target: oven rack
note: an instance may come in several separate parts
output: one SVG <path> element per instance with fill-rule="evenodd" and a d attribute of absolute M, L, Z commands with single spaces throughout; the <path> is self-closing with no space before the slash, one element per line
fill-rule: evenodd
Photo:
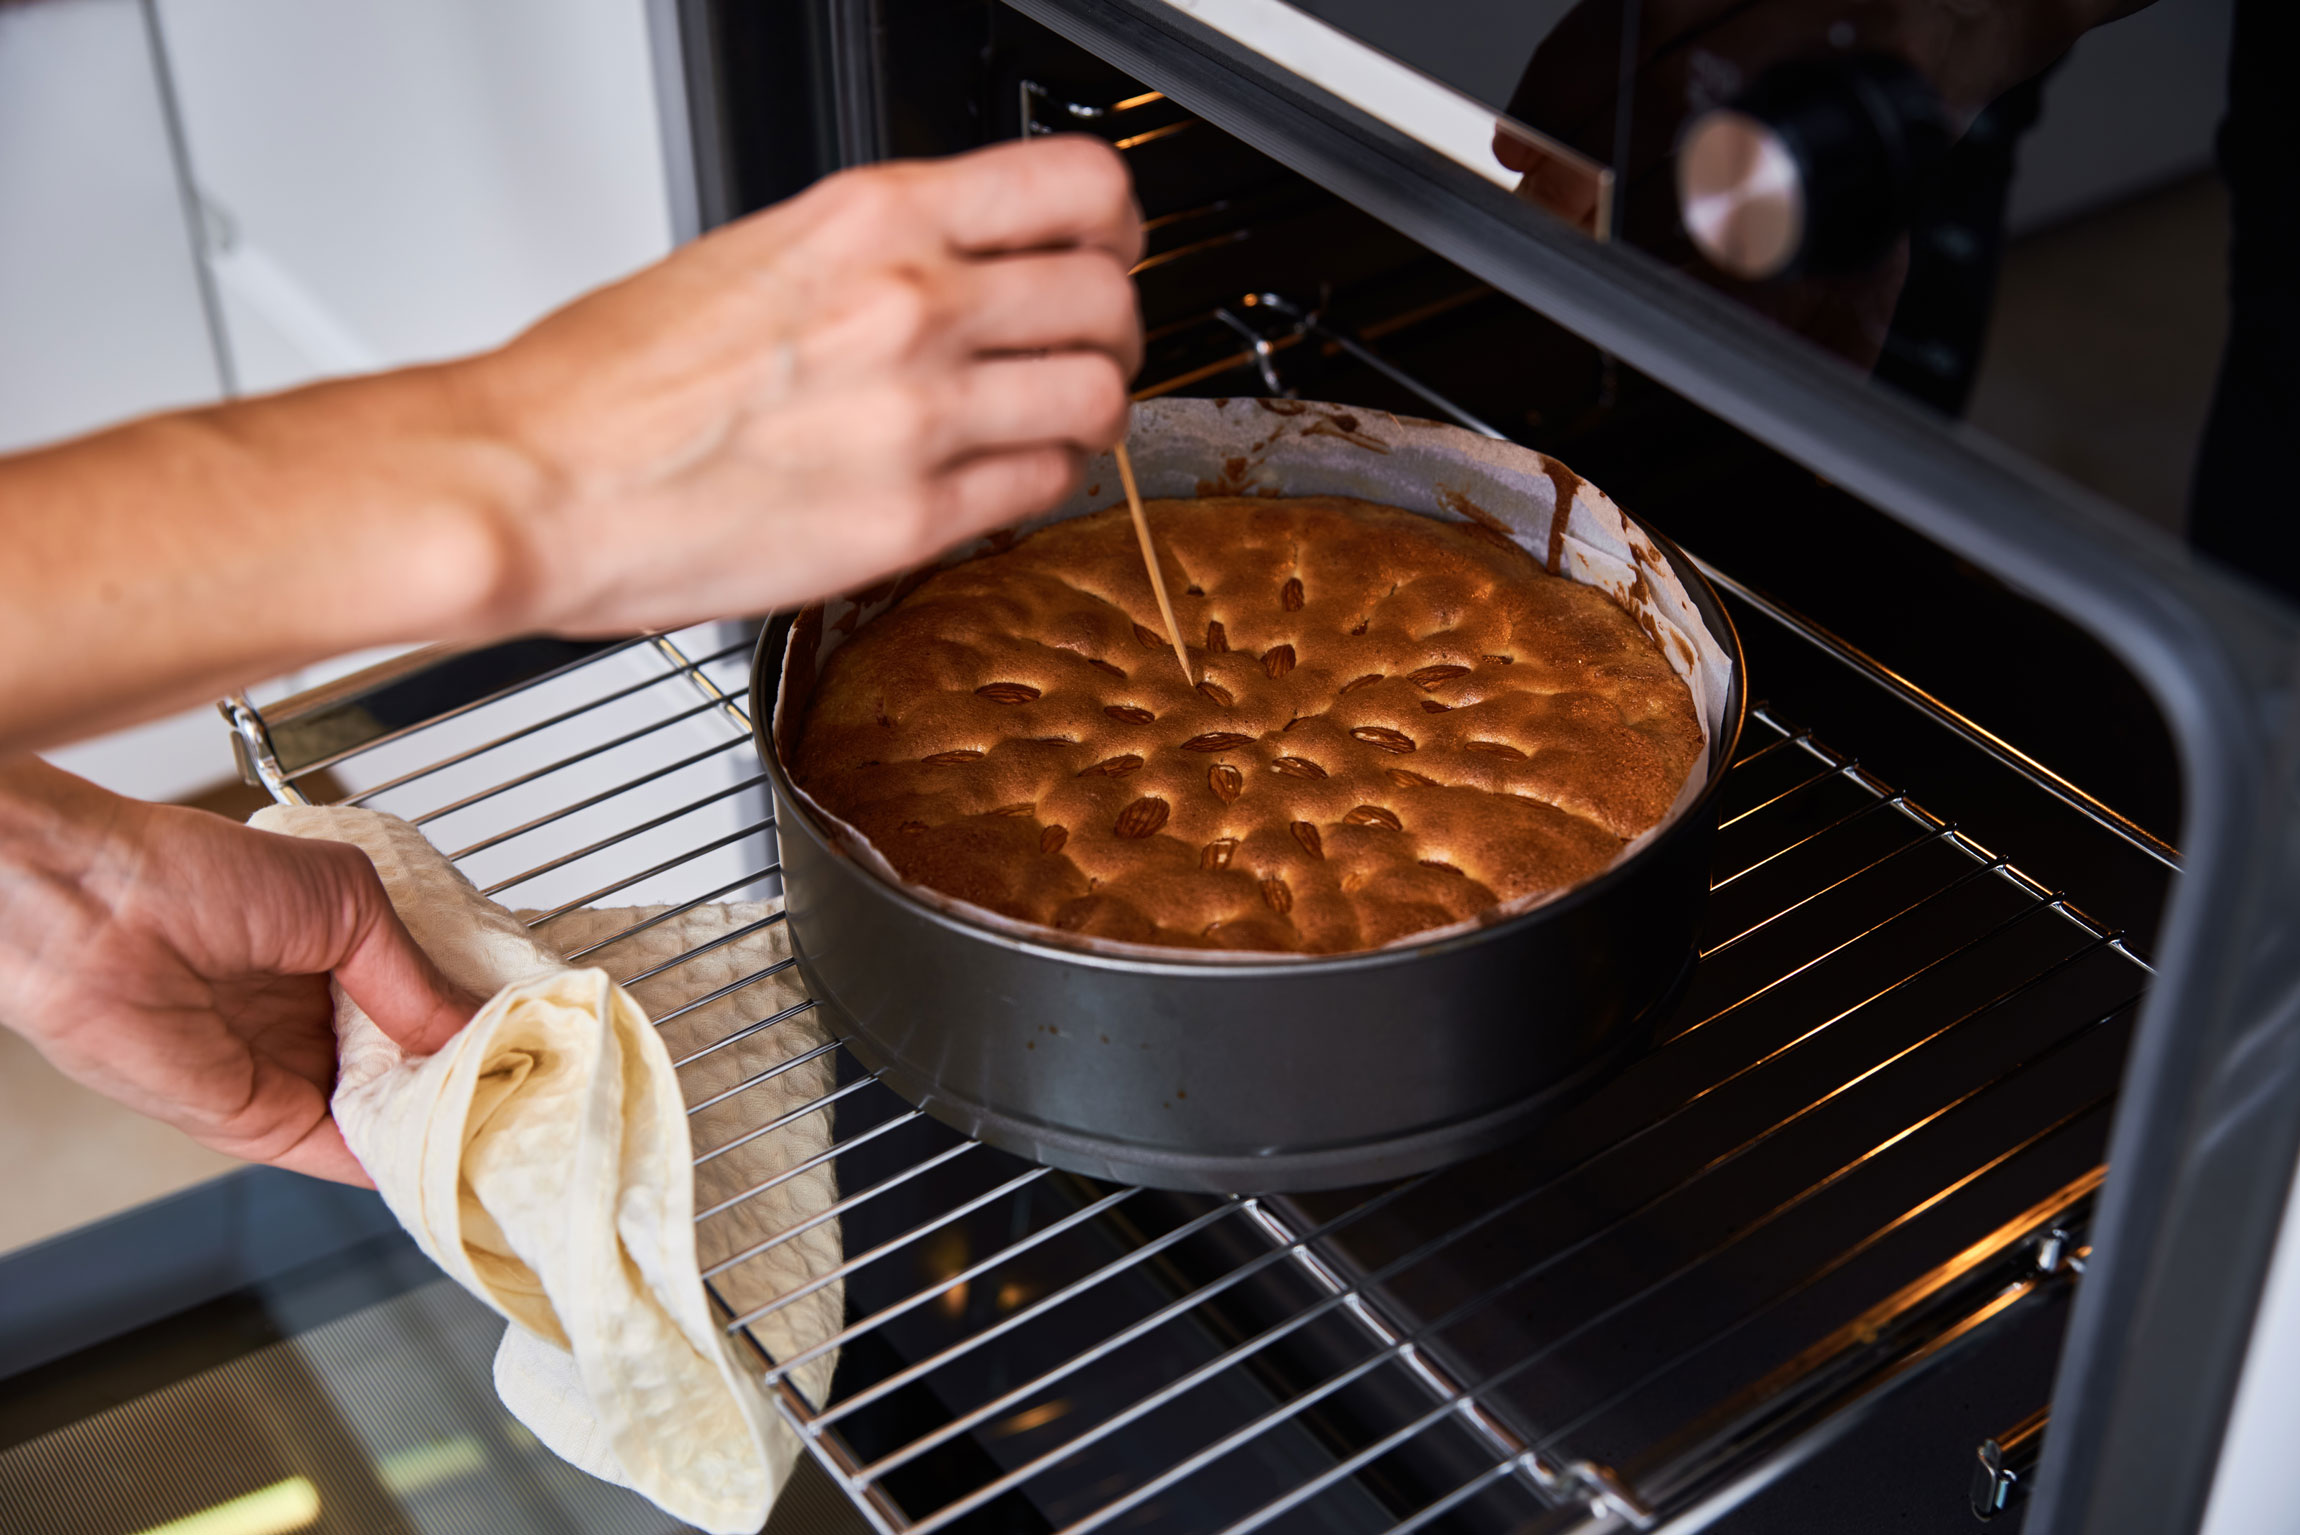
<path fill-rule="evenodd" d="M 1152 354 L 1145 371 L 1158 377 L 1135 397 L 1152 398 L 1191 389 L 1235 373 L 1273 396 L 1292 393 L 1276 366 L 1280 355 L 1307 342 L 1350 358 L 1439 417 L 1496 439 L 1506 434 L 1364 345 L 1377 334 L 1493 292 L 1484 284 L 1467 280 L 1435 305 L 1384 318 L 1363 336 L 1331 323 L 1323 312 L 1326 295 L 1252 291 L 1210 305 L 1184 302 L 1175 317 L 1151 326 L 1147 338 Z M 1332 194 L 1295 184 L 1221 196 L 1155 212 L 1144 221 L 1148 248 L 1129 274 L 1140 284 L 1190 273 L 1196 287 L 1224 287 L 1242 251 L 1270 238 L 1274 227 L 1305 215 L 1355 212 Z M 1018 81 L 1020 137 L 1071 131 L 1098 133 L 1132 161 L 1146 148 L 1205 127 L 1203 119 L 1182 111 L 1162 93 L 1146 89 L 1106 103 L 1078 101 L 1025 75 Z"/>
<path fill-rule="evenodd" d="M 1551 1530 L 1698 1525 L 1793 1461 L 1819 1424 L 2078 1272 L 2122 1040 L 2148 972 L 2139 955 L 2046 879 L 1990 851 L 1922 793 L 1831 744 L 1828 719 L 1758 705 L 1723 795 L 1716 884 L 1700 963 L 1657 1028 L 1655 1048 L 1583 1113 L 1515 1148 L 1383 1189 L 1291 1198 L 1181 1195 L 1113 1186 L 1031 1165 L 958 1135 L 894 1096 L 839 1047 L 828 1092 L 740 1135 L 747 1142 L 829 1119 L 829 1142 L 771 1182 L 826 1161 L 837 1168 L 846 1309 L 838 1377 L 819 1407 L 784 1382 L 815 1353 L 760 1364 L 782 1415 L 876 1529 Z M 414 819 L 489 894 L 551 920 L 582 905 L 696 904 L 779 893 L 773 817 L 743 704 L 753 627 L 721 624 L 574 651 L 477 697 L 419 697 L 440 656 L 407 656 L 312 697 L 227 706 L 249 775 L 283 800 L 324 769 L 347 799 Z M 1773 624 L 1777 643 L 1833 648 L 1720 576 L 1744 627 Z M 1730 1314 L 1672 1297 L 1725 1272 Z M 806 1000 L 761 1012 L 739 1034 L 771 1032 L 815 1010 Z M 360 698 L 388 690 L 394 709 L 347 730 Z M 716 1107 L 780 1073 L 787 1061 L 694 1105 Z M 735 997 L 787 970 L 776 961 L 722 989 Z M 1629 1363 L 1599 1369 L 1575 1352 L 1596 1342 Z"/>
<path fill-rule="evenodd" d="M 812 1451 L 884 1531 L 946 1529 L 1022 1490 L 1065 1511 L 1058 1528 L 1098 1529 L 1149 1508 L 1171 1528 L 1502 1528 L 1609 1520 L 1645 1526 L 1718 1480 L 1715 1459 L 1742 1470 L 1756 1423 L 1795 1421 L 1798 1398 L 1842 1395 L 1849 1377 L 1868 1385 L 2071 1271 L 2067 1258 L 2099 1174 L 2097 1156 L 1915 1281 L 1876 1297 L 1775 1380 L 1742 1380 L 1684 1452 L 1628 1475 L 1574 1455 L 1572 1425 L 1531 1428 L 1505 1390 L 1537 1360 L 1465 1356 L 1444 1315 L 1418 1319 L 1388 1283 L 1416 1266 L 1411 1252 L 1379 1261 L 1346 1241 L 1456 1176 L 1443 1172 L 1380 1191 L 1287 1199 L 1180 1196 L 1105 1186 L 1025 1164 L 951 1133 L 883 1090 L 842 1052 L 838 1084 L 806 1112 L 833 1113 L 847 1256 L 846 1368 L 820 1412 L 787 1390 L 776 1399 Z M 689 903 L 771 892 L 776 864 L 739 696 L 748 636 L 703 630 L 616 647 L 508 690 L 450 719 L 322 760 L 359 802 L 408 813 L 492 893 L 555 915 L 579 904 Z M 1888 979 L 1884 996 L 2040 915 L 2081 935 L 2067 955 L 2001 991 L 2011 996 L 2089 953 L 2113 957 L 2132 972 L 2118 1007 L 2071 1019 L 2072 1037 L 2110 1021 L 2138 992 L 2142 970 L 2113 935 L 1813 734 L 1757 710 L 1723 836 L 1742 835 L 1721 895 L 1887 821 L 1908 831 L 1803 895 L 1779 889 L 1705 938 L 1713 958 L 1926 848 L 1965 867 L 1907 909 L 1954 902 L 1978 884 L 2002 886 L 2018 913 Z M 1091 1507 L 1068 1508 L 1065 1468 L 1117 1440 L 1174 1434 L 1177 1403 L 1214 1384 L 1258 1397 L 1207 1439 Z M 1778 1057 L 1739 1063 L 1690 1099 L 1419 1244 L 1442 1252 L 1670 1123 L 1694 1102 Z M 1130 1388 L 1071 1440 L 1041 1443 L 1049 1406 L 1089 1397 L 1088 1379 Z M 890 1446 L 888 1419 L 935 1376 L 973 1377 L 943 1386 L 940 1421 Z M 1424 1438 L 1422 1457 L 1457 1477 L 1410 1506 L 1392 1506 L 1418 1475 L 1383 1463 Z M 563 781 L 638 745 L 652 765 L 601 787 Z M 1324 1377 L 1290 1383 L 1262 1366 L 1281 1353 L 1340 1360 Z M 664 808 L 656 788 L 717 760 L 723 780 Z M 583 743 L 496 777 L 489 759 L 557 737 Z M 1078 1306 L 1134 1290 L 1092 1336 L 1078 1337 Z M 556 828 L 575 845 L 545 857 L 493 859 Z M 1973 1091 L 1984 1093 L 2052 1058 L 2051 1040 Z M 978 1436 L 1033 1452 L 977 1459 L 953 1451 Z M 1614 1385 L 1615 1399 L 1671 1372 L 1673 1358 Z M 1389 1504 L 1359 1491 L 1355 1475 L 1387 1471 Z M 1281 1315 L 1256 1323 L 1216 1312 L 1232 1299 Z M 262 762 L 262 715 L 246 710 L 239 728 Z M 1778 1124 L 1730 1150 L 1728 1164 L 1782 1133 Z M 1854 945 L 1909 915 L 1901 909 L 1837 946 Z M 806 1008 L 804 1003 L 753 1022 L 770 1030 Z M 275 764 L 268 786 L 290 798 L 295 785 Z M 1774 986 L 1829 957 L 1806 954 Z M 921 1505 L 928 1482 L 960 1494 Z M 772 1382 L 806 1359 L 763 1366 Z M 1756 1315 L 1734 1319 L 1717 1337 L 1757 1325 Z"/>

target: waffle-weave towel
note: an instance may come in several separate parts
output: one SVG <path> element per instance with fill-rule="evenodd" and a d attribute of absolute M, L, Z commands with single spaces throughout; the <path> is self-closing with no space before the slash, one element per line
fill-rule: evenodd
<path fill-rule="evenodd" d="M 409 1233 L 442 1268 L 511 1322 L 495 1368 L 503 1401 L 545 1444 L 586 1470 L 627 1484 L 678 1518 L 715 1533 L 758 1530 L 798 1451 L 758 1385 L 756 1343 L 813 1402 L 827 1392 L 842 1301 L 830 1162 L 828 1109 L 743 1140 L 829 1090 L 830 1062 L 788 960 L 779 914 L 768 903 L 567 913 L 536 930 L 481 895 L 410 824 L 374 811 L 273 806 L 252 819 L 259 829 L 349 842 L 368 853 L 409 930 L 451 980 L 489 1001 L 452 1041 L 431 1057 L 407 1058 L 339 989 L 335 995 L 340 1064 L 333 1109 L 348 1141 Z M 735 1317 L 756 1316 L 743 1342 L 713 1313 L 700 1274 L 725 1264 L 714 1285 Z M 560 957 L 598 946 L 580 969 Z"/>

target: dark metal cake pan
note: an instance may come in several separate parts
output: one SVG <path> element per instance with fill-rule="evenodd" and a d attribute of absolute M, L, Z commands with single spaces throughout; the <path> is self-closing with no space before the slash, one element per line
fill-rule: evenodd
<path fill-rule="evenodd" d="M 1738 638 L 1713 589 L 1675 546 L 1654 537 L 1701 620 L 1732 662 L 1729 694 L 1711 736 L 1705 784 L 1674 822 L 1613 868 L 1549 903 L 1485 926 L 1369 952 L 1242 963 L 1100 953 L 975 922 L 919 898 L 858 861 L 792 784 L 771 736 L 789 619 L 772 622 L 762 636 L 751 683 L 754 732 L 777 799 L 780 852 L 792 946 L 827 1026 L 895 1092 L 965 1133 L 1040 1162 L 1106 1179 L 1180 1189 L 1241 1193 L 1333 1187 L 1409 1175 L 1497 1146 L 1559 1109 L 1637 1041 L 1637 1020 L 1670 990 L 1688 962 L 1706 892 L 1716 787 L 1737 748 L 1744 706 Z"/>

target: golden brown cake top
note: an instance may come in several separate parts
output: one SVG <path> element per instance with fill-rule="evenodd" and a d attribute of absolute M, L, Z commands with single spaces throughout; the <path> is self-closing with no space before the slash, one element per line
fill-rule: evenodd
<path fill-rule="evenodd" d="M 1107 939 L 1185 947 L 1330 953 L 1370 948 L 1590 877 L 1669 810 L 1704 744 L 1690 694 L 1634 618 L 1603 591 L 1544 573 L 1523 550 L 1484 529 L 1343 498 L 1152 500 L 1147 510 L 1199 683 L 1188 687 L 1165 638 L 1124 507 L 1048 525 L 1007 548 L 935 574 L 828 657 L 791 764 L 798 784 L 869 838 L 904 878 L 1020 920 Z"/>

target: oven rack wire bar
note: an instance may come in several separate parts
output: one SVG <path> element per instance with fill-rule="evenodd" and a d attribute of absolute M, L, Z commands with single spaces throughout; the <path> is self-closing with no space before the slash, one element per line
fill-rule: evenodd
<path fill-rule="evenodd" d="M 393 657 L 353 675 L 271 704 L 262 713 L 267 733 L 291 725 L 343 698 L 414 675 L 465 653 L 461 647 L 441 646 Z M 354 744 L 298 764 L 293 773 L 298 777 L 328 769 L 370 750 L 446 723 L 481 707 L 489 707 L 583 667 L 601 656 L 595 652 L 542 672 L 479 698 L 459 703 L 431 717 L 362 739 Z M 605 653 L 630 650 L 645 644 L 642 636 L 612 642 Z"/>
<path fill-rule="evenodd" d="M 720 1092 L 701 1099 L 687 1107 L 686 1112 L 690 1118 L 753 1088 L 776 1079 L 827 1055 L 839 1048 L 835 1042 L 825 1042 L 786 1059 Z M 768 1250 L 820 1221 L 810 1219 L 807 1223 L 789 1228 L 728 1262 L 728 1266 Z M 865 1196 L 849 1196 L 831 1209 L 830 1215 L 852 1204 L 860 1203 Z M 968 1149 L 975 1143 L 968 1142 L 953 1151 Z M 705 1271 L 704 1278 L 714 1277 L 712 1271 Z M 925 1171 L 927 1164 L 921 1164 L 920 1170 Z"/>
<path fill-rule="evenodd" d="M 345 804 L 361 805 L 382 794 L 562 724 L 657 685 L 661 679 L 649 678 L 618 688 L 566 710 L 466 748 L 347 797 Z M 692 664 L 696 667 L 740 654 L 748 646 L 738 643 L 722 649 Z M 552 680 L 553 673 L 487 700 L 492 703 Z M 408 818 L 418 823 L 463 807 L 452 803 Z M 493 786 L 499 792 L 530 781 L 540 773 L 530 773 Z M 357 753 L 349 752 L 315 765 L 312 771 L 344 761 Z M 370 747 L 387 744 L 387 737 L 366 744 Z M 572 765 L 565 761 L 551 765 L 555 768 Z M 432 723 L 444 723 L 452 714 Z"/>
<path fill-rule="evenodd" d="M 1104 1360 L 1119 1349 L 1180 1316 L 1218 1299 L 1223 1291 L 1252 1277 L 1244 1268 L 1236 1276 L 1171 1301 L 1167 1306 L 1077 1353 L 1048 1372 L 1013 1387 L 854 1473 L 857 1483 L 871 1483 L 966 1433 L 988 1424 L 1047 1389 Z M 969 1339 L 922 1360 L 881 1386 L 870 1398 L 840 1404 L 846 1417 L 868 1405 L 897 1381 L 907 1384 L 947 1365 L 990 1340 L 987 1336 Z M 1251 1259 L 1250 1269 L 1310 1260 L 1313 1237 L 1294 1237 Z M 1136 1403 L 1108 1427 L 1123 1427 L 1214 1373 L 1202 1366 L 1200 1372 L 1172 1385 L 1155 1398 Z M 1152 1245 L 1148 1244 L 1074 1283 L 1073 1291 L 1118 1278 L 1129 1269 L 1155 1255 Z M 1259 1202 L 1247 1196 L 1231 1196 L 1210 1215 L 1258 1211 Z M 1289 1334 L 1335 1308 L 1322 1302 L 1315 1313 L 1298 1313 L 1280 1325 Z M 1242 1347 L 1222 1357 L 1231 1364 L 1260 1350 Z M 1202 1217 L 1188 1228 L 1194 1233 L 1213 1223 Z M 1348 1223 L 1346 1219 L 1331 1223 L 1318 1234 L 1333 1232 Z M 963 1510 L 944 1509 L 941 1515 L 952 1517 Z"/>
<path fill-rule="evenodd" d="M 1802 614 L 1792 612 L 1695 555 L 1689 558 L 1713 583 L 1876 682 L 1929 717 L 1980 748 L 2013 773 L 2041 787 L 2100 828 L 2169 871 L 2179 870 L 2179 850 L 1908 678 L 1868 656 Z"/>
<path fill-rule="evenodd" d="M 831 1117 L 830 1144 L 698 1212 L 706 1223 L 812 1170 L 921 1143 L 889 1171 L 865 1178 L 817 1218 L 771 1233 L 711 1267 L 711 1281 L 829 1220 L 878 1223 L 831 1275 L 848 1283 L 849 1315 L 832 1341 L 781 1362 L 756 1352 L 776 1408 L 879 1531 L 933 1531 L 1060 1473 L 1211 1384 L 1251 1376 L 1257 1361 L 1331 1323 L 1345 1326 L 1363 1351 L 1356 1359 L 1270 1396 L 1265 1407 L 1094 1505 L 1071 1510 L 1062 1528 L 1083 1532 L 1156 1508 L 1162 1492 L 1220 1474 L 1227 1462 L 1378 1377 L 1403 1379 L 1423 1405 L 1330 1454 L 1323 1470 L 1227 1506 L 1226 1529 L 1315 1528 L 1320 1500 L 1450 1423 L 1475 1450 L 1471 1467 L 1414 1506 L 1389 1507 L 1392 1531 L 1501 1525 L 1582 1510 L 1591 1522 L 1649 1526 L 1779 1445 L 1750 1426 L 1809 1398 L 1853 1398 L 1882 1372 L 1943 1345 L 2063 1273 L 2004 1278 L 2040 1240 L 2082 1228 L 2098 1164 L 1916 1285 L 1877 1300 L 1861 1320 L 1742 1390 L 1750 1405 L 1627 1478 L 1572 1453 L 1580 1426 L 1684 1362 L 1672 1353 L 1566 1420 L 1525 1425 L 1501 1391 L 1545 1357 L 1463 1361 L 1441 1343 L 1449 1322 L 1495 1302 L 1516 1278 L 1430 1318 L 1405 1313 L 1384 1286 L 1593 1166 L 1667 1130 L 1700 1101 L 1737 1090 L 1839 1024 L 2038 918 L 2071 923 L 2085 941 L 1729 1150 L 1720 1167 L 2095 953 L 2113 953 L 2144 983 L 2146 964 L 2048 884 L 1998 858 L 1869 769 L 1759 707 L 1739 770 L 1786 753 L 1809 758 L 1811 769 L 1730 817 L 1736 827 L 1782 820 L 1789 832 L 1717 880 L 1720 892 L 1758 878 L 1882 815 L 1911 822 L 1913 838 L 1854 865 L 1703 948 L 1715 959 L 1925 848 L 1954 852 L 1965 871 L 1706 1011 L 1666 1042 L 1674 1047 L 1895 925 L 1995 881 L 2019 892 L 2019 906 L 1947 950 L 1880 978 L 1864 995 L 1663 1112 L 1387 1262 L 1365 1269 L 1340 1256 L 1351 1239 L 1445 1172 L 1371 1191 L 1329 1218 L 1305 1221 L 1281 1200 L 1213 1198 L 1166 1230 L 1125 1233 L 1115 1216 L 1141 1193 L 1026 1167 L 944 1130 L 825 1040 L 694 1102 L 695 1115 L 812 1061 L 842 1060 L 841 1080 L 813 1099 L 698 1152 L 702 1164 L 818 1116 Z M 648 788 L 736 757 L 750 733 L 740 677 L 749 641 L 717 645 L 706 635 L 647 636 L 329 757 L 348 776 L 451 725 L 483 722 L 539 687 L 570 694 L 539 719 L 505 725 L 410 766 L 388 763 L 346 802 L 384 806 L 439 775 L 507 765 L 432 813 L 501 817 L 456 856 L 480 860 L 624 803 L 639 817 L 492 886 L 500 890 L 601 864 L 631 844 L 652 849 L 684 818 L 761 797 L 755 776 L 654 813 Z M 1158 1339 L 1189 1329 L 1282 1275 L 1295 1287 L 1290 1312 L 1217 1348 L 1051 1446 L 1004 1460 L 955 1497 L 921 1499 L 902 1474 L 953 1447 L 995 1434 Z M 937 1317 L 971 1289 L 1091 1236 L 1115 1251 L 1068 1265 L 1000 1314 L 909 1347 L 878 1378 L 840 1381 L 819 1405 L 795 1389 L 790 1373 L 810 1358 Z M 719 878 L 571 956 L 586 957 L 706 902 L 775 882 L 772 809 L 551 905 L 534 926 L 633 888 L 702 875 L 712 855 L 738 849 L 749 873 Z M 1151 1295 L 1083 1344 L 1059 1346 L 1021 1377 L 949 1402 L 937 1426 L 867 1451 L 855 1434 L 896 1401 L 1013 1351 L 1087 1305 L 1139 1284 Z M 603 754 L 576 751 L 534 769 L 512 758 L 544 732 L 646 702 L 656 713 L 615 739 L 662 755 L 604 788 L 563 791 Z M 2033 1151 L 2097 1105 L 2088 1102 L 1861 1238 L 1860 1250 Z M 1949 1104 L 1938 1105 L 1856 1159 L 1862 1165 L 2109 1021 L 2096 1016 Z M 277 799 L 301 797 L 269 748 L 265 712 L 239 699 L 226 706 L 246 759 Z M 1224 1229 L 1251 1235 L 1256 1250 L 1216 1273 L 1176 1279 L 1165 1271 L 1195 1244 Z M 775 1008 L 678 1060 L 681 1069 L 816 1010 L 811 998 Z M 898 1262 L 928 1263 L 927 1277 L 861 1306 L 856 1285 Z M 1833 787 L 1856 790 L 1858 804 L 1808 824 L 1788 814 Z M 946 1258 L 927 1249 L 1002 1215 L 999 1241 Z M 734 1335 L 831 1280 L 721 1318 Z M 653 975 L 772 926 L 779 914 L 653 967 Z M 734 997 L 786 970 L 787 960 L 753 970 L 701 1000 Z M 1539 1265 L 1550 1270 L 1639 1215 L 1632 1209 Z M 709 748 L 672 753 L 678 730 L 721 732 Z M 1847 1252 L 1793 1283 L 1798 1294 L 1854 1259 Z M 662 670 L 635 682 L 612 673 L 645 654 Z M 1697 1346 L 1756 1324 L 1759 1306 Z M 1656 1274 L 1607 1316 L 1669 1281 Z"/>
<path fill-rule="evenodd" d="M 1295 1223 L 1258 1201 L 1249 1207 L 1249 1217 L 1264 1228 L 1275 1245 L 1290 1252 L 1299 1250 L 1303 1263 L 1331 1295 L 1344 1296 L 1352 1321 L 1394 1352 L 1395 1357 L 1434 1398 L 1452 1403 L 1457 1416 L 1473 1437 L 1501 1453 L 1494 1470 L 1530 1477 L 1537 1491 L 1553 1497 L 1579 1483 L 1583 1491 L 1594 1490 L 1637 1519 L 1649 1513 L 1622 1489 L 1615 1489 L 1603 1469 L 1582 1461 L 1556 1467 L 1524 1443 L 1480 1404 L 1446 1366 L 1397 1329 L 1366 1297 L 1355 1293 L 1346 1276 L 1322 1258 Z"/>
<path fill-rule="evenodd" d="M 824 1428 L 925 1377 L 935 1367 L 982 1348 L 1048 1314 L 1069 1301 L 1159 1255 L 1231 1215 L 1254 1206 L 1250 1198 L 1234 1195 L 1167 1234 L 1136 1247 L 1121 1264 L 1107 1265 L 1035 1301 L 931 1359 L 919 1361 L 843 1399 L 818 1416 Z M 1000 1415 L 1013 1402 L 1002 1398 L 960 1416 L 932 1433 L 929 1450 Z M 1114 1334 L 1078 1356 L 1070 1368 L 1084 1369 L 1131 1338 Z M 1137 1330 L 1169 1320 L 1173 1309 L 1191 1303 L 1178 1299 L 1153 1322 L 1136 1322 Z M 1285 1259 L 1284 1249 L 1275 1249 L 1252 1261 L 1264 1265 Z"/>
<path fill-rule="evenodd" d="M 708 889 L 608 937 L 567 952 L 565 957 L 571 961 L 582 959 L 679 916 L 699 906 L 728 896 L 739 890 L 758 885 L 773 878 L 779 871 L 779 865 L 771 863 L 765 867 Z M 715 1049 L 737 1041 L 738 1035 L 710 1047 Z"/>
<path fill-rule="evenodd" d="M 648 868 L 592 890 L 530 920 L 529 927 L 540 927 L 575 910 L 596 905 L 609 896 L 695 860 L 709 853 L 750 840 L 774 827 L 775 818 L 770 815 L 723 836 L 686 850 Z M 777 861 L 744 883 L 751 883 L 779 873 L 781 867 Z"/>
<path fill-rule="evenodd" d="M 750 1024 L 721 1039 L 674 1060 L 674 1068 L 682 1068 L 719 1051 L 752 1038 L 816 1007 L 815 1001 L 810 998 L 784 1008 Z"/>
<path fill-rule="evenodd" d="M 587 746 L 582 750 L 539 765 L 488 787 L 406 817 L 413 824 L 421 826 L 468 809 L 540 779 L 627 746 L 713 710 L 717 706 L 707 701 L 676 711 L 637 729 Z M 544 822 L 584 808 L 580 803 L 563 806 Z M 517 832 L 508 830 L 489 839 L 490 844 L 506 840 Z M 640 785 L 637 779 L 610 792 L 624 792 Z M 549 722 L 555 725 L 581 711 L 569 711 L 567 715 Z M 457 854 L 458 858 L 480 850 L 476 845 Z M 370 796 L 363 796 L 356 802 L 365 803 Z"/>

